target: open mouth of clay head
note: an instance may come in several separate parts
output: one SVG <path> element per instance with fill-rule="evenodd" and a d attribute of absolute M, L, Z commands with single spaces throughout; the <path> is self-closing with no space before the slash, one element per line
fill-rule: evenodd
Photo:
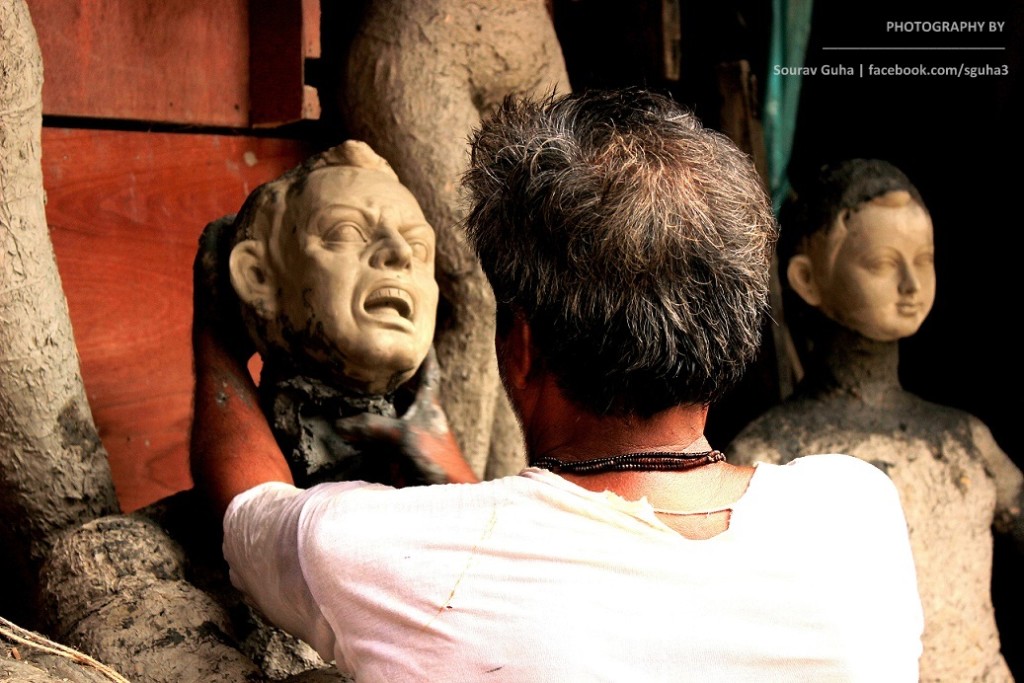
<path fill-rule="evenodd" d="M 412 297 L 405 291 L 396 287 L 383 287 L 373 291 L 366 299 L 363 306 L 366 312 L 372 315 L 378 315 L 397 316 L 411 321 L 413 312 L 413 304 Z"/>

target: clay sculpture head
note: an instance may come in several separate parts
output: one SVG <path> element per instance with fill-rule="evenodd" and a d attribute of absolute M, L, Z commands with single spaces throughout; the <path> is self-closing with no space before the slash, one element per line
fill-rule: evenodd
<path fill-rule="evenodd" d="M 413 376 L 428 353 L 433 337 L 438 294 L 434 273 L 434 232 L 412 194 L 402 185 L 388 163 L 363 142 L 349 141 L 315 156 L 249 195 L 235 224 L 235 243 L 229 258 L 230 281 L 242 303 L 242 314 L 254 343 L 267 363 L 277 360 L 360 393 L 385 395 Z"/>
<path fill-rule="evenodd" d="M 934 244 L 931 218 L 917 190 L 900 170 L 884 161 L 856 159 L 823 169 L 816 186 L 804 195 L 789 221 L 784 220 L 782 233 L 789 238 L 780 242 L 779 262 L 785 264 L 789 287 L 806 303 L 840 325 L 876 341 L 894 341 L 914 334 L 930 311 L 935 297 Z"/>

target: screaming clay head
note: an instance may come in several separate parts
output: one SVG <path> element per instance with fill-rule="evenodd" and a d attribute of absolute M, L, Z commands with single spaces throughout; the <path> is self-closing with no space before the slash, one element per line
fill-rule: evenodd
<path fill-rule="evenodd" d="M 438 292 L 434 274 L 435 235 L 413 195 L 402 185 L 388 163 L 363 142 L 348 141 L 314 157 L 251 193 L 235 222 L 235 243 L 229 259 L 230 280 L 242 303 L 243 315 L 258 350 L 267 358 L 277 358 L 294 365 L 302 372 L 317 375 L 364 393 L 381 394 L 392 391 L 414 374 L 430 349 L 434 331 Z"/>

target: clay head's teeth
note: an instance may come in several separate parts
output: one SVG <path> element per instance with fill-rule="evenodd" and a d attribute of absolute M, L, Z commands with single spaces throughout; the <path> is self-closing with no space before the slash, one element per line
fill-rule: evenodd
<path fill-rule="evenodd" d="M 372 292 L 365 300 L 364 308 L 369 312 L 378 311 L 382 309 L 391 309 L 398 313 L 402 318 L 411 319 L 413 311 L 413 301 L 408 292 L 396 287 L 383 287 Z"/>

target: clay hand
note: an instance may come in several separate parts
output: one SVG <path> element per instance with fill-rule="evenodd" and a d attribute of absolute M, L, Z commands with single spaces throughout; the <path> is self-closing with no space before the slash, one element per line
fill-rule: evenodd
<path fill-rule="evenodd" d="M 233 216 L 226 216 L 208 224 L 201 235 L 193 267 L 193 336 L 201 331 L 208 332 L 234 357 L 244 362 L 253 355 L 254 349 L 241 315 L 240 302 L 231 284 L 227 265 L 233 243 Z"/>
<path fill-rule="evenodd" d="M 366 448 L 367 444 L 375 442 L 395 450 L 411 464 L 422 481 L 433 484 L 476 482 L 477 478 L 463 458 L 461 451 L 450 429 L 438 397 L 439 371 L 432 347 L 419 372 L 419 386 L 413 403 L 403 416 L 392 418 L 367 413 L 338 420 L 335 424 L 336 429 L 347 441 L 358 442 Z M 413 483 L 408 481 L 394 481 L 397 486 Z"/>

